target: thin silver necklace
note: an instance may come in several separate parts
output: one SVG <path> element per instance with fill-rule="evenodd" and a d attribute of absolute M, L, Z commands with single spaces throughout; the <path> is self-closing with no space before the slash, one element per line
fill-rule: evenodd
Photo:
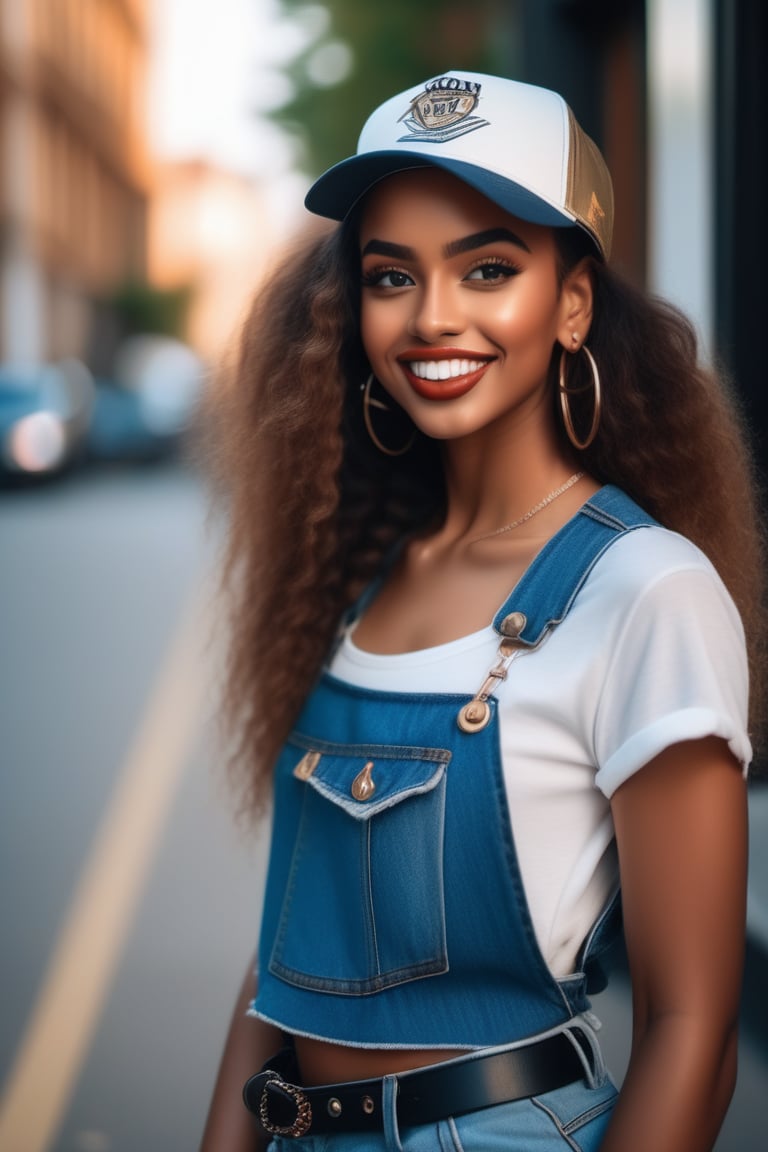
<path fill-rule="evenodd" d="M 473 538 L 469 543 L 474 543 L 497 536 L 520 526 L 535 516 L 573 486 L 586 474 L 582 470 L 570 476 L 564 483 L 549 493 L 538 503 L 517 519 L 495 530 Z"/>

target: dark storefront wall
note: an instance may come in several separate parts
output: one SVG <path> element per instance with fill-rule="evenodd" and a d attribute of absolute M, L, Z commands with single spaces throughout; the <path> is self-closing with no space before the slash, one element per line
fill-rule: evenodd
<path fill-rule="evenodd" d="M 717 351 L 745 402 L 746 414 L 751 425 L 764 484 L 768 479 L 768 373 L 765 346 L 768 257 L 768 222 L 765 215 L 768 196 L 768 6 L 760 0 L 715 0 L 716 90 L 715 153 L 716 157 L 715 320 Z"/>
<path fill-rule="evenodd" d="M 614 234 L 613 260 L 634 279 L 643 284 L 646 272 L 646 89 L 645 0 L 626 0 L 619 4 L 609 0 L 520 0 L 514 7 L 516 24 L 514 74 L 527 81 L 559 90 L 572 107 L 580 123 L 604 151 L 613 176 L 617 209 Z"/>

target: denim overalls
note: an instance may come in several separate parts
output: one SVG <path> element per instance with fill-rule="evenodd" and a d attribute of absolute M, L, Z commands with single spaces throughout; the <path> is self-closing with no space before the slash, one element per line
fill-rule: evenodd
<path fill-rule="evenodd" d="M 474 1049 L 508 1044 L 560 1027 L 589 1008 L 588 991 L 598 955 L 615 929 L 612 907 L 606 908 L 581 949 L 576 973 L 558 980 L 550 972 L 538 948 L 516 857 L 502 773 L 496 701 L 493 695 L 512 661 L 536 649 L 553 626 L 562 621 L 600 554 L 623 533 L 654 522 L 621 491 L 605 486 L 547 543 L 492 621 L 500 640 L 497 661 L 475 695 L 387 693 L 353 687 L 324 673 L 306 702 L 276 767 L 273 835 L 259 951 L 259 986 L 254 1011 L 287 1031 L 359 1046 Z"/>

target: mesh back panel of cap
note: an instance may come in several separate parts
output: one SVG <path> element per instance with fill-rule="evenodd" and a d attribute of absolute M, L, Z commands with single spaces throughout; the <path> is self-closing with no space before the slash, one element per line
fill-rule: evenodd
<path fill-rule="evenodd" d="M 606 259 L 609 257 L 613 224 L 613 192 L 610 176 L 600 153 L 593 141 L 581 130 L 569 108 L 569 127 L 570 139 L 566 206 L 595 238 Z"/>

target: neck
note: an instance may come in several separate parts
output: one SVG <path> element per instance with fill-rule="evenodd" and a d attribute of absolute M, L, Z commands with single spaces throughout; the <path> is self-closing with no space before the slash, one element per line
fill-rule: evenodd
<path fill-rule="evenodd" d="M 580 468 L 578 463 L 563 450 L 553 427 L 504 429 L 497 424 L 477 435 L 450 442 L 445 447 L 447 510 L 444 531 L 455 539 L 471 540 L 493 531 L 523 515 L 547 494 Z"/>

